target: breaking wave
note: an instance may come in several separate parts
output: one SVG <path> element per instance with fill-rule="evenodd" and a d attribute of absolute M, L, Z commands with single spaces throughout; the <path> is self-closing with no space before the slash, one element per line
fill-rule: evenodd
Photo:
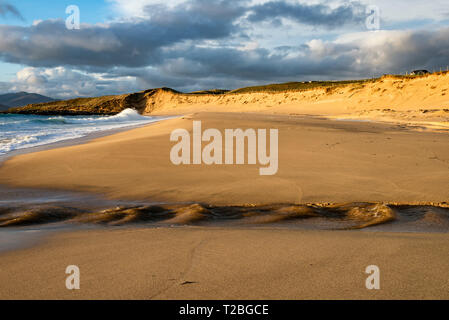
<path fill-rule="evenodd" d="M 116 115 L 112 116 L 49 116 L 27 115 L 11 115 L 13 114 L 0 115 L 0 155 L 16 150 L 44 145 L 66 140 L 84 137 L 90 133 L 121 128 L 158 121 L 162 118 L 142 116 L 135 109 L 127 109 Z"/>

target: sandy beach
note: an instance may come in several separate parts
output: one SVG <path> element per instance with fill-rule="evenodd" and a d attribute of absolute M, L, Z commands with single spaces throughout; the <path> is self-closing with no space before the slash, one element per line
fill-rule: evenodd
<path fill-rule="evenodd" d="M 417 132 L 398 125 L 367 122 L 341 121 L 295 116 L 234 113 L 199 113 L 162 122 L 140 128 L 97 139 L 86 144 L 21 155 L 5 162 L 0 169 L 0 183 L 17 187 L 50 188 L 98 193 L 114 199 L 135 199 L 153 201 L 188 202 L 203 202 L 213 204 L 315 203 L 373 202 L 416 203 L 445 202 L 449 197 L 449 190 L 446 186 L 449 178 L 448 164 L 449 154 L 447 133 L 431 132 Z M 205 128 L 214 128 L 223 131 L 227 128 L 277 128 L 279 132 L 279 169 L 277 174 L 272 176 L 259 176 L 259 165 L 173 165 L 168 156 L 174 143 L 170 142 L 170 134 L 174 129 L 183 128 L 191 131 L 193 120 L 201 120 Z"/>
<path fill-rule="evenodd" d="M 185 202 L 221 206 L 241 205 L 252 206 L 275 204 L 299 205 L 333 203 L 338 204 L 364 202 L 403 205 L 421 205 L 425 212 L 432 204 L 443 213 L 437 217 L 432 213 L 421 215 L 420 224 L 436 223 L 444 227 L 448 223 L 445 202 L 449 198 L 447 132 L 419 131 L 396 124 L 332 120 L 316 117 L 243 113 L 203 113 L 191 114 L 93 140 L 88 143 L 20 155 L 7 160 L 0 168 L 0 183 L 12 187 L 85 192 L 114 200 L 179 203 Z M 211 226 L 181 227 L 198 219 L 205 209 L 192 210 L 177 210 L 168 222 L 179 227 L 137 228 L 131 224 L 128 228 L 71 231 L 45 237 L 36 246 L 3 253 L 1 257 L 1 299 L 134 299 L 449 299 L 447 272 L 449 266 L 447 232 L 429 233 L 290 230 L 270 226 L 222 228 Z M 201 120 L 205 128 L 279 128 L 279 172 L 273 176 L 258 176 L 258 166 L 250 165 L 229 166 L 207 165 L 174 166 L 169 160 L 171 131 L 177 128 L 192 130 L 192 120 Z M 73 293 L 64 288 L 65 266 L 77 264 L 82 271 L 82 290 Z M 365 268 L 370 265 L 378 265 L 382 273 L 382 289 L 377 292 L 365 289 Z M 129 219 L 132 224 L 140 221 Z"/>
<path fill-rule="evenodd" d="M 449 300 L 449 20 L 448 1 L 314 0 L 99 0 L 70 3 L 43 0 L 37 5 L 28 1 L 0 0 L 0 300 L 15 313 L 26 309 L 40 314 L 37 302 L 23 308 L 11 300 L 145 300 L 138 303 L 100 302 L 98 312 L 131 315 L 140 305 L 151 318 L 160 312 L 167 318 L 290 318 L 303 315 L 308 306 L 316 316 L 325 311 L 366 317 L 347 303 L 312 303 L 295 300 Z M 397 307 L 414 314 L 436 310 L 413 302 L 413 306 Z M 368 303 L 363 312 L 385 314 L 379 303 Z M 75 304 L 80 316 L 93 315 L 86 305 Z M 43 314 L 54 313 L 54 306 L 43 305 Z M 72 301 L 60 315 L 75 309 Z"/>
<path fill-rule="evenodd" d="M 449 281 L 447 277 L 449 241 L 447 234 L 400 234 L 363 232 L 268 230 L 237 230 L 211 228 L 131 229 L 93 230 L 59 234 L 46 239 L 37 247 L 3 254 L 1 258 L 0 299 L 449 299 Z M 381 269 L 381 290 L 367 290 L 365 286 L 365 267 L 375 264 Z M 70 291 L 65 288 L 65 268 L 69 265 L 76 265 L 80 267 L 81 290 Z"/>

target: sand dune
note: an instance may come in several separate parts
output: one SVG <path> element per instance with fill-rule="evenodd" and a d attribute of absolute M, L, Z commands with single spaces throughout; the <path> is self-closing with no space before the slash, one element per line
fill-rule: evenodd
<path fill-rule="evenodd" d="M 391 76 L 365 81 L 341 82 L 326 82 L 318 85 L 298 84 L 297 87 L 302 89 L 280 91 L 282 87 L 268 86 L 256 89 L 246 88 L 228 92 L 181 93 L 167 88 L 149 90 L 125 95 L 85 98 L 26 106 L 16 111 L 21 113 L 94 114 L 115 114 L 127 108 L 134 108 L 145 114 L 182 114 L 194 112 L 253 112 L 273 114 L 296 114 L 319 115 L 344 118 L 395 121 L 437 127 L 448 127 L 449 115 L 449 72 L 416 77 Z"/>
<path fill-rule="evenodd" d="M 256 112 L 282 114 L 301 114 L 335 116 L 364 119 L 442 122 L 449 122 L 449 73 L 438 75 L 434 74 L 429 76 L 413 78 L 386 76 L 376 81 L 332 87 L 311 89 L 298 91 L 233 93 L 218 95 L 194 95 L 182 94 L 161 90 L 148 98 L 144 113 L 149 114 L 174 114 L 203 111 L 228 112 Z"/>

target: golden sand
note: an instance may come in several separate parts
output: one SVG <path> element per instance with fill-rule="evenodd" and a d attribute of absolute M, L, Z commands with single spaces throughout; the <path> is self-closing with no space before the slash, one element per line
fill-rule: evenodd
<path fill-rule="evenodd" d="M 291 203 L 291 204 L 316 203 L 386 202 L 412 204 L 420 202 L 446 202 L 449 198 L 448 135 L 444 133 L 411 131 L 395 125 L 358 122 L 346 122 L 278 115 L 268 115 L 228 113 L 200 113 L 187 117 L 169 120 L 95 140 L 85 144 L 17 156 L 5 162 L 0 169 L 0 183 L 16 186 L 71 190 L 99 193 L 115 199 L 136 199 L 148 201 L 194 202 L 221 205 Z M 222 131 L 226 128 L 277 128 L 279 132 L 279 170 L 275 176 L 259 176 L 259 165 L 173 165 L 169 157 L 172 144 L 169 138 L 171 131 L 177 128 L 184 128 L 191 131 L 193 119 L 202 120 L 204 128 L 216 128 Z"/>
<path fill-rule="evenodd" d="M 0 289 L 0 299 L 251 299 L 449 299 L 449 282 L 447 276 L 449 265 L 449 241 L 447 234 L 403 234 L 335 231 L 241 230 L 210 228 L 141 229 L 92 230 L 60 234 L 47 239 L 38 247 L 11 252 L 1 256 Z M 81 290 L 70 291 L 65 288 L 65 267 L 76 264 L 80 268 Z M 364 270 L 371 265 L 377 265 L 380 269 L 380 290 L 367 290 L 365 286 L 367 275 Z"/>
<path fill-rule="evenodd" d="M 254 92 L 218 95 L 193 95 L 174 93 L 170 91 L 160 90 L 148 98 L 142 108 L 143 112 L 149 114 L 180 114 L 203 111 L 216 112 L 252 112 L 272 114 L 311 115 L 320 115 L 338 118 L 399 122 L 406 124 L 420 125 L 449 129 L 449 73 L 443 73 L 414 78 L 387 76 L 371 82 L 350 84 L 333 88 L 320 88 L 297 91 L 271 92 Z"/>

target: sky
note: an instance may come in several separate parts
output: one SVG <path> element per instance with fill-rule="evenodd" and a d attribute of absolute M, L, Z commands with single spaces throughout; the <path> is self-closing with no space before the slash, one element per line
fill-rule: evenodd
<path fill-rule="evenodd" d="M 294 81 L 356 79 L 377 77 L 387 73 L 405 73 L 417 69 L 439 70 L 449 68 L 449 7 L 446 0 L 356 0 L 352 1 L 332 0 L 81 0 L 0 0 L 0 93 L 24 91 L 38 93 L 56 98 L 67 98 L 118 94 L 165 86 L 184 92 L 209 89 L 231 89 L 253 85 Z M 66 11 L 69 6 L 79 8 L 79 27 L 73 28 L 73 11 Z"/>

